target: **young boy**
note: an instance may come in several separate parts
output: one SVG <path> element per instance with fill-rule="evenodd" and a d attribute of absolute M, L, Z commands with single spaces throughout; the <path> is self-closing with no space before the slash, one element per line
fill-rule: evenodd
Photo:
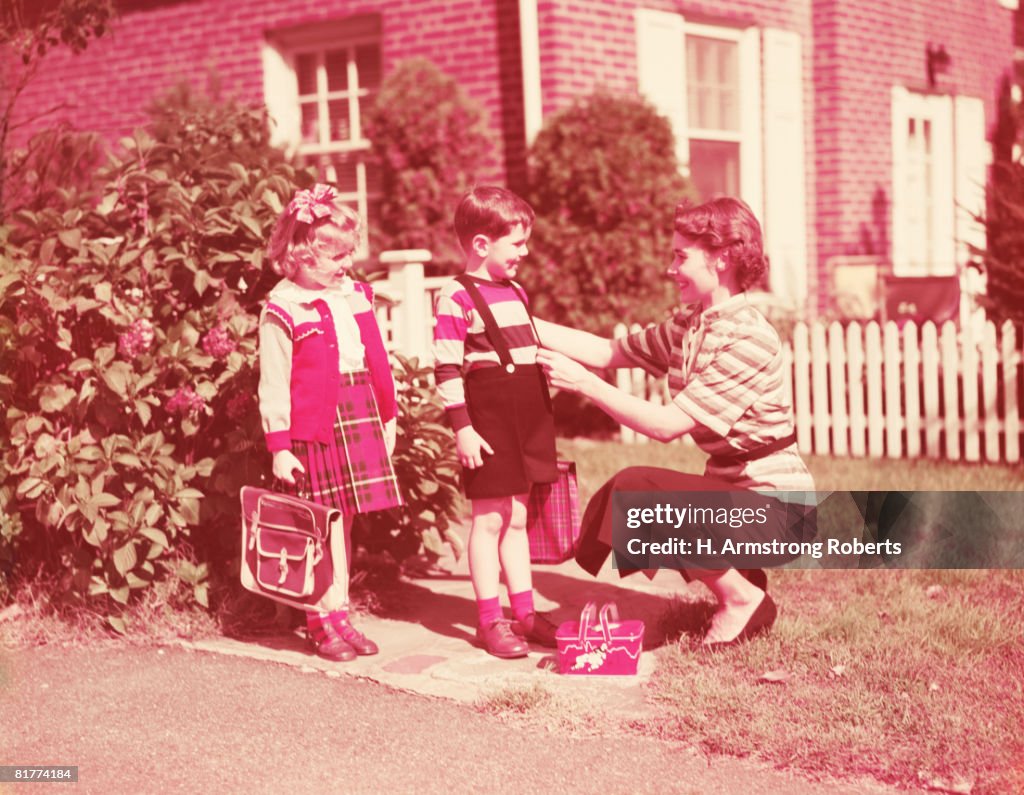
<path fill-rule="evenodd" d="M 527 640 L 553 648 L 555 627 L 534 609 L 528 538 L 526 532 L 526 505 L 532 484 L 554 482 L 557 478 L 553 417 L 545 377 L 536 362 L 538 343 L 523 290 L 513 279 L 526 250 L 535 217 L 531 207 L 514 193 L 499 187 L 478 187 L 464 196 L 455 213 L 454 228 L 465 255 L 465 272 L 443 288 L 437 300 L 434 345 L 436 384 L 455 435 L 458 455 L 464 470 L 464 489 L 472 504 L 472 524 L 468 545 L 470 574 L 478 604 L 479 623 L 476 640 L 492 655 L 503 658 L 523 657 L 528 653 Z M 505 622 L 499 600 L 500 573 L 504 573 L 515 623 Z"/>

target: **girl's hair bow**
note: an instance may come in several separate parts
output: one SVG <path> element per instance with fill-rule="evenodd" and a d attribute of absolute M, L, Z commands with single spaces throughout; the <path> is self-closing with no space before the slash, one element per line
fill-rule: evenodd
<path fill-rule="evenodd" d="M 331 186 L 319 183 L 309 189 L 298 192 L 288 205 L 287 210 L 289 214 L 294 214 L 298 221 L 311 224 L 317 219 L 331 215 L 334 210 L 333 202 L 337 195 L 336 191 Z"/>

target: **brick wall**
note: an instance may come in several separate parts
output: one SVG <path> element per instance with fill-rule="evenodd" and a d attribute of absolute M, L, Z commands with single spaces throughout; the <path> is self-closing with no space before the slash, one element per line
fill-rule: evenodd
<path fill-rule="evenodd" d="M 891 87 L 900 85 L 912 90 L 928 90 L 925 47 L 943 45 L 952 60 L 949 70 L 938 77 L 937 90 L 983 98 L 986 104 L 987 126 L 992 127 L 999 81 L 1009 68 L 1012 58 L 1013 15 L 994 0 L 972 0 L 893 3 L 888 0 L 817 0 L 814 11 L 815 49 L 817 188 L 817 258 L 820 268 L 833 255 L 872 254 L 891 257 L 891 218 L 892 150 Z M 819 296 L 824 306 L 824 291 Z"/>
<path fill-rule="evenodd" d="M 204 88 L 214 67 L 224 92 L 252 102 L 263 102 L 261 49 L 266 31 L 369 13 L 380 13 L 383 31 L 382 54 L 385 72 L 400 58 L 425 55 L 457 80 L 465 91 L 484 105 L 495 146 L 489 179 L 504 180 L 506 155 L 501 133 L 514 130 L 516 111 L 521 124 L 521 79 L 506 47 L 499 58 L 498 38 L 507 36 L 499 27 L 498 11 L 503 1 L 456 0 L 442 3 L 425 0 L 130 0 L 121 0 L 120 15 L 109 35 L 95 42 L 79 57 L 57 50 L 18 104 L 20 119 L 32 116 L 63 102 L 67 106 L 34 128 L 65 119 L 79 129 L 98 131 L 114 141 L 144 120 L 143 107 L 159 94 L 183 80 Z M 518 53 L 518 28 L 514 38 Z M 507 26 L 507 8 L 502 23 Z"/>

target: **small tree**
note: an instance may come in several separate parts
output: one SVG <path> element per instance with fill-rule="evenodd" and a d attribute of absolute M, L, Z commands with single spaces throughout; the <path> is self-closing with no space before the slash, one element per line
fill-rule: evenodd
<path fill-rule="evenodd" d="M 986 219 L 987 245 L 985 249 L 975 249 L 974 253 L 981 258 L 987 278 L 986 294 L 979 301 L 991 319 L 999 325 L 1008 320 L 1019 327 L 1024 327 L 1024 162 L 1016 145 L 1021 143 L 1021 132 L 1024 128 L 1021 106 L 1013 103 L 1008 80 L 1005 80 L 1000 95 L 999 111 L 994 138 L 994 160 L 991 179 L 988 190 Z"/>
<path fill-rule="evenodd" d="M 600 92 L 581 99 L 548 119 L 529 152 L 529 199 L 538 216 L 531 244 L 532 255 L 521 277 L 530 288 L 537 313 L 582 328 L 608 333 L 616 321 L 648 321 L 671 303 L 671 289 L 663 273 L 670 256 L 673 212 L 677 203 L 691 195 L 687 181 L 679 173 L 670 123 L 644 100 Z"/>
<path fill-rule="evenodd" d="M 26 14 L 24 0 L 5 0 L 0 7 L 0 57 L 0 88 L 0 222 L 4 219 L 10 203 L 8 182 L 23 170 L 37 148 L 44 148 L 54 140 L 43 137 L 34 139 L 27 151 L 15 153 L 9 152 L 9 136 L 18 128 L 59 110 L 61 106 L 52 107 L 34 117 L 15 123 L 15 111 L 19 98 L 38 73 L 47 55 L 58 46 L 68 47 L 75 55 L 85 50 L 90 40 L 104 35 L 113 13 L 111 0 L 63 0 L 52 10 L 42 13 L 35 9 Z"/>
<path fill-rule="evenodd" d="M 432 251 L 435 261 L 443 266 L 458 263 L 461 259 L 451 228 L 452 214 L 461 195 L 471 187 L 484 162 L 490 144 L 482 123 L 483 113 L 479 105 L 467 98 L 456 82 L 426 59 L 416 58 L 401 62 L 384 80 L 374 106 L 367 118 L 367 130 L 380 171 L 382 188 L 379 215 L 371 232 L 371 242 L 376 250 L 423 248 Z"/>

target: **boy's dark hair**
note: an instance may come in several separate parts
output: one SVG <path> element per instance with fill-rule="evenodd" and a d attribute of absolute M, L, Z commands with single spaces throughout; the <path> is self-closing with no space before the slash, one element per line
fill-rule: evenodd
<path fill-rule="evenodd" d="M 463 196 L 455 212 L 453 224 L 458 241 L 464 252 L 468 252 L 473 238 L 476 234 L 482 234 L 492 239 L 496 239 L 510 233 L 517 224 L 521 224 L 527 231 L 531 229 L 535 220 L 535 213 L 528 203 L 516 194 L 504 188 L 496 186 L 481 186 L 473 189 Z"/>
<path fill-rule="evenodd" d="M 744 201 L 732 197 L 719 197 L 698 205 L 684 203 L 677 206 L 674 226 L 675 232 L 697 243 L 710 253 L 722 253 L 734 268 L 740 290 L 745 290 L 757 284 L 767 272 L 768 261 L 763 249 L 763 237 L 761 227 L 753 212 Z"/>

